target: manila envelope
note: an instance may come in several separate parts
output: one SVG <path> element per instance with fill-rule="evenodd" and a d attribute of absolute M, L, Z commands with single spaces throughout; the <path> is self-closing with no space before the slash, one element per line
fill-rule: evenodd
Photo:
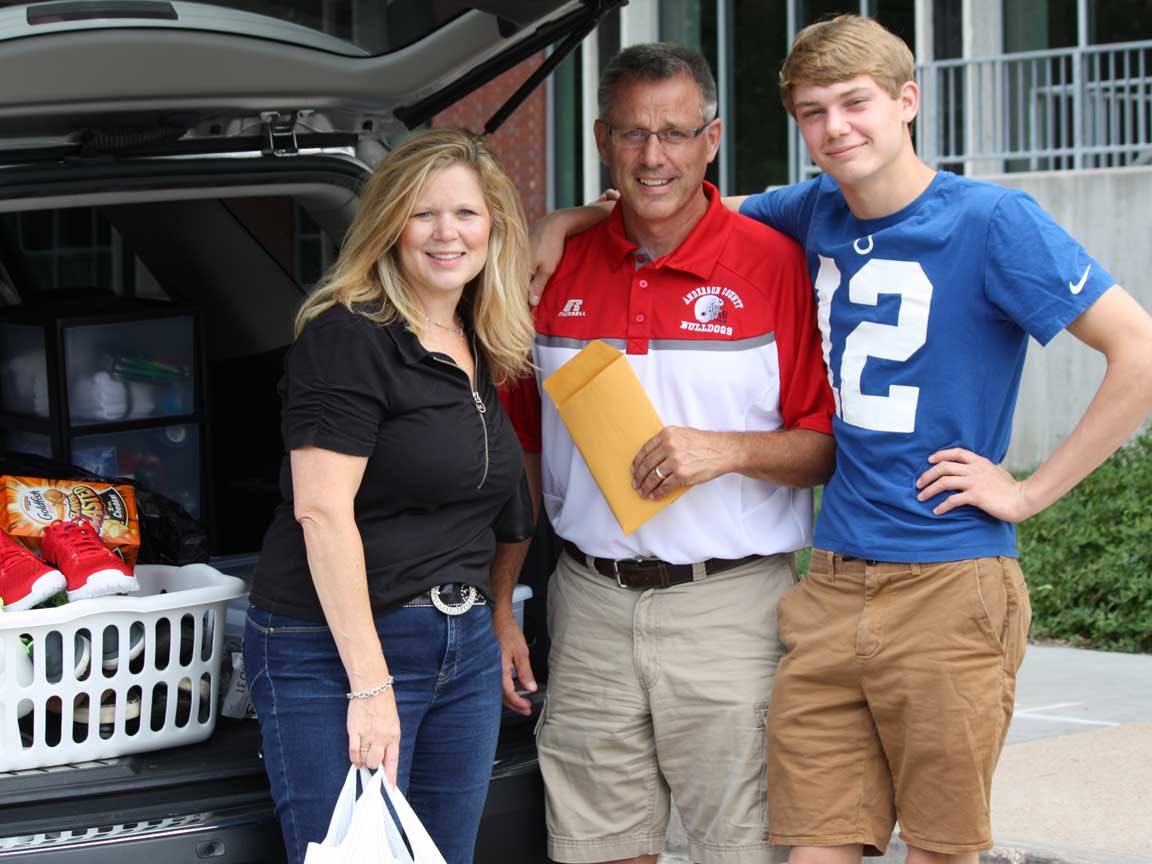
<path fill-rule="evenodd" d="M 631 463 L 643 444 L 665 427 L 624 354 L 601 341 L 592 342 L 543 382 L 543 387 L 553 400 L 561 417 L 625 534 L 631 533 L 687 491 L 687 487 L 681 487 L 658 501 L 643 498 L 632 486 Z"/>

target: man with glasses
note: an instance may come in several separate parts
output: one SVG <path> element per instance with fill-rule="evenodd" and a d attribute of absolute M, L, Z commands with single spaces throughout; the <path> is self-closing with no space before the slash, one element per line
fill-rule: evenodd
<path fill-rule="evenodd" d="M 913 55 L 905 43 L 871 18 L 847 14 L 809 25 L 798 34 L 780 73 L 781 94 L 822 176 L 727 203 L 803 241 L 813 275 L 824 354 L 836 392 L 837 471 L 824 490 L 810 572 L 782 601 L 778 624 L 789 651 L 780 664 L 771 708 L 767 771 L 773 839 L 794 847 L 792 864 L 848 864 L 885 850 L 897 820 L 912 864 L 972 864 L 993 845 L 990 820 L 992 778 L 1012 717 L 1016 673 L 1024 657 L 1031 611 L 1016 548 L 1014 525 L 1053 504 L 1099 465 L 1147 419 L 1152 403 L 1152 317 L 1030 197 L 1012 189 L 935 170 L 917 156 L 910 128 L 921 105 Z M 1064 329 L 1105 358 L 1099 389 L 1072 432 L 1028 478 L 1017 480 L 1002 467 L 1029 336 L 1045 344 Z M 559 225 L 588 230 L 604 207 L 560 219 Z"/>
<path fill-rule="evenodd" d="M 687 485 L 689 491 L 630 535 L 624 535 L 552 404 L 532 380 L 507 398 L 526 451 L 541 451 L 543 498 L 564 549 L 549 587 L 550 671 L 548 698 L 538 732 L 539 757 L 546 784 L 550 858 L 560 862 L 654 862 L 665 844 L 671 799 L 675 799 L 696 864 L 762 864 L 777 857 L 765 839 L 764 723 L 776 666 L 782 652 L 775 625 L 777 599 L 795 583 L 791 553 L 811 541 L 811 485 L 826 481 L 835 462 L 829 424 L 833 404 L 823 367 L 811 289 L 799 246 L 771 229 L 728 211 L 704 176 L 721 143 L 714 78 L 702 56 L 681 46 L 654 44 L 629 47 L 610 62 L 601 76 L 595 140 L 621 197 L 610 218 L 567 242 L 564 257 L 537 312 L 536 360 L 543 380 L 595 338 L 624 350 L 666 427 L 638 452 L 630 470 L 639 495 L 657 499 Z M 526 714 L 528 705 L 512 688 L 511 667 L 526 685 L 532 678 L 523 639 L 509 608 L 512 578 L 497 583 L 494 623 L 505 653 L 505 702 Z"/>

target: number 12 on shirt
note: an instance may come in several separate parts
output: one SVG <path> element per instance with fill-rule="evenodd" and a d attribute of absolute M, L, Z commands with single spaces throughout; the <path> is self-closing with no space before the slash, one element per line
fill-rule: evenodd
<path fill-rule="evenodd" d="M 845 338 L 840 363 L 838 389 L 831 361 L 832 338 L 830 318 L 833 298 L 842 285 L 842 275 L 834 259 L 820 255 L 820 266 L 815 283 L 823 356 L 835 398 L 837 414 L 848 424 L 875 431 L 909 433 L 914 431 L 920 387 L 892 384 L 887 387 L 887 396 L 862 393 L 861 378 L 869 357 L 904 363 L 925 343 L 933 286 L 918 262 L 871 259 L 848 281 L 849 301 L 854 304 L 876 307 L 881 294 L 899 294 L 900 304 L 896 325 L 869 321 L 860 322 Z"/>

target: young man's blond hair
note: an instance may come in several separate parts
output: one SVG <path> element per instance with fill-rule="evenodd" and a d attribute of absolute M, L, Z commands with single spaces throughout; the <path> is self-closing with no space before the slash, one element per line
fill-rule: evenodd
<path fill-rule="evenodd" d="M 791 50 L 779 74 L 781 96 L 786 109 L 794 115 L 793 96 L 796 85 L 802 83 L 828 85 L 852 79 L 862 75 L 869 75 L 894 99 L 903 84 L 914 79 L 914 56 L 905 43 L 873 19 L 856 15 L 847 14 L 809 25 L 796 36 Z"/>

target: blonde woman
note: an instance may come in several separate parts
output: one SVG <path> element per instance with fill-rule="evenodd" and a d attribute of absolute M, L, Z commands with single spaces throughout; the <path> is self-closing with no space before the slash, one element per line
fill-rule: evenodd
<path fill-rule="evenodd" d="M 268 531 L 254 579 L 243 653 L 252 696 L 262 727 L 265 761 L 290 863 L 302 861 L 308 841 L 321 841 L 349 763 L 385 771 L 403 790 L 450 864 L 470 864 L 497 740 L 501 701 L 501 658 L 491 625 L 489 571 L 496 543 L 523 540 L 533 529 L 520 448 L 494 387 L 524 373 L 533 334 L 525 298 L 528 248 L 524 217 L 514 188 L 480 138 L 457 130 L 432 130 L 409 137 L 379 165 L 368 183 L 338 260 L 323 285 L 302 304 L 281 387 L 286 455 L 281 475 L 283 500 Z"/>

